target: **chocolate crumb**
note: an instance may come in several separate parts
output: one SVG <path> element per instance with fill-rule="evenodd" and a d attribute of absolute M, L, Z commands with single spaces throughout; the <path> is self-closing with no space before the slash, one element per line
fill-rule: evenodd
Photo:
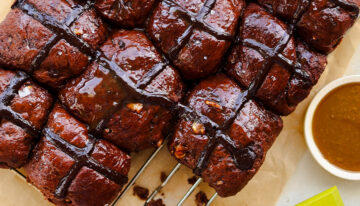
<path fill-rule="evenodd" d="M 153 200 L 148 203 L 147 206 L 165 206 L 165 205 L 162 200 L 163 199 L 156 199 L 158 200 Z"/>
<path fill-rule="evenodd" d="M 197 177 L 195 176 L 191 176 L 193 177 L 188 178 L 188 180 L 187 180 L 189 184 L 194 185 L 197 180 Z"/>
<path fill-rule="evenodd" d="M 209 201 L 205 193 L 201 191 L 196 194 L 196 199 L 195 201 L 197 206 L 205 206 L 208 202 Z"/>
<path fill-rule="evenodd" d="M 166 180 L 167 176 L 168 175 L 164 172 L 161 172 L 161 174 L 160 178 L 161 182 L 164 182 Z"/>
<path fill-rule="evenodd" d="M 133 194 L 137 196 L 142 200 L 146 200 L 147 199 L 149 194 L 149 190 L 146 188 L 139 186 L 134 186 L 133 190 L 134 192 Z"/>

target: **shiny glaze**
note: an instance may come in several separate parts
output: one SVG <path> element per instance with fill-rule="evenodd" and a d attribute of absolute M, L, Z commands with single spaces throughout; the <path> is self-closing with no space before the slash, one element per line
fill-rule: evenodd
<path fill-rule="evenodd" d="M 259 0 L 259 3 L 267 8 L 275 15 L 288 22 L 296 28 L 297 35 L 303 39 L 307 43 L 321 53 L 328 54 L 337 46 L 345 32 L 347 30 L 354 24 L 359 12 L 359 2 L 355 0 L 316 0 L 312 1 L 306 0 Z"/>
<path fill-rule="evenodd" d="M 282 124 L 280 117 L 262 108 L 259 104 L 252 100 L 247 101 L 242 107 L 240 111 L 236 112 L 238 105 L 238 99 L 241 99 L 243 90 L 238 87 L 235 82 L 231 80 L 223 74 L 219 74 L 203 81 L 190 92 L 188 103 L 190 108 L 199 113 L 207 116 L 213 121 L 221 125 L 234 116 L 236 117 L 230 125 L 224 134 L 227 134 L 236 150 L 229 148 L 229 144 L 224 142 L 226 137 L 216 136 L 216 139 L 210 136 L 208 127 L 204 132 L 195 132 L 193 125 L 199 120 L 182 118 L 175 129 L 175 135 L 170 139 L 169 146 L 170 151 L 179 161 L 199 173 L 210 186 L 214 187 L 221 196 L 226 196 L 234 194 L 241 189 L 256 172 L 260 166 L 264 158 L 267 151 L 281 130 Z M 203 163 L 204 169 L 196 171 L 199 167 L 199 160 L 204 157 Z M 251 168 L 243 167 L 250 164 Z M 254 162 L 248 162 L 253 158 Z"/>
<path fill-rule="evenodd" d="M 146 87 L 159 72 L 162 72 L 167 65 L 167 63 L 163 61 L 161 56 L 156 50 L 150 41 L 146 37 L 144 33 L 137 31 L 130 31 L 120 30 L 112 35 L 100 48 L 104 54 L 106 58 L 110 59 L 118 65 L 127 72 L 132 81 L 137 84 L 138 88 L 141 85 L 142 88 Z"/>
<path fill-rule="evenodd" d="M 294 19 L 296 19 L 299 13 L 303 13 L 307 8 L 309 6 L 310 0 L 258 0 L 258 2 L 269 10 L 275 15 L 282 19 L 287 20 L 285 21 L 293 23 Z"/>
<path fill-rule="evenodd" d="M 127 181 L 127 174 L 130 168 L 130 158 L 128 155 L 106 141 L 96 139 L 89 134 L 86 126 L 74 118 L 69 114 L 58 104 L 56 104 L 49 118 L 48 124 L 43 131 L 44 136 L 35 150 L 34 156 L 26 166 L 25 168 L 29 176 L 29 180 L 34 184 L 39 187 L 46 196 L 56 203 L 63 204 L 71 201 L 74 205 L 89 204 L 104 204 L 110 202 L 121 188 Z M 89 198 L 83 195 L 86 190 L 90 193 L 86 193 L 96 202 L 89 202 Z M 88 189 L 89 182 L 100 185 Z M 76 136 L 73 134 L 79 132 Z M 100 190 L 93 190 L 97 188 Z"/>
<path fill-rule="evenodd" d="M 174 105 L 174 103 L 170 101 L 167 100 L 169 99 L 166 99 L 152 95 L 148 95 L 149 98 L 153 100 L 157 100 L 155 99 L 157 98 L 164 102 L 164 100 L 170 104 L 172 104 L 174 109 L 176 108 L 174 107 L 181 109 L 189 110 L 190 109 L 186 108 L 183 106 Z M 228 143 L 228 145 L 230 145 L 234 146 L 235 145 L 231 143 L 231 139 L 226 137 L 225 135 L 220 136 L 225 139 L 224 143 Z M 249 164 L 253 163 L 252 162 L 250 158 L 250 161 L 248 161 L 244 164 L 247 164 L 245 167 L 252 167 Z M 114 69 L 112 70 L 116 70 L 115 72 L 119 73 L 119 68 L 115 67 L 116 68 L 111 67 L 109 67 Z M 126 84 L 131 86 L 130 82 L 128 81 L 127 80 Z M 31 12 L 37 12 L 32 8 L 30 13 L 31 15 Z M 236 148 L 234 147 L 229 147 L 232 148 L 235 152 Z M 124 77 L 126 75 L 119 75 L 120 77 Z M 75 41 L 79 41 L 76 39 L 75 37 Z M 204 117 L 201 117 L 201 119 L 204 119 Z M 254 158 L 253 155 L 251 158 Z M 49 27 L 51 28 L 51 24 Z M 113 64 L 110 65 L 114 66 Z M 40 18 L 39 20 L 41 20 Z M 210 124 L 212 124 L 211 122 Z M 237 159 L 239 159 L 238 157 Z M 243 158 L 242 160 L 244 160 Z M 244 166 L 243 164 L 243 168 Z M 69 174 L 71 174 L 70 172 Z M 64 188 L 66 188 L 65 186 Z M 245 159 L 246 161 L 246 158 Z M 66 187 L 66 184 L 65 185 Z"/>
<path fill-rule="evenodd" d="M 33 144 L 33 140 L 34 138 L 18 126 L 11 122 L 2 121 L 0 125 L 0 133 L 1 137 L 0 146 L 0 168 L 16 168 L 20 167 L 25 164 L 28 160 L 30 151 L 31 151 Z"/>
<path fill-rule="evenodd" d="M 334 0 L 316 0 L 311 3 L 309 9 L 305 12 L 296 26 L 297 32 L 302 39 L 310 45 L 321 52 L 327 54 L 333 50 L 339 43 L 345 31 L 349 29 L 354 23 L 357 17 L 358 13 L 358 7 L 346 0 L 340 0 L 342 1 Z"/>
<path fill-rule="evenodd" d="M 72 33 L 77 31 L 70 31 L 68 27 L 72 24 L 70 22 L 69 25 L 64 25 L 60 23 L 43 13 L 39 11 L 30 4 L 26 2 L 19 2 L 18 6 L 29 15 L 33 17 L 40 22 L 49 29 L 51 30 L 57 35 L 64 39 L 83 53 L 94 58 L 101 56 L 105 56 L 106 54 L 102 55 L 100 51 L 96 51 L 92 49 L 88 44 L 81 39 Z M 55 195 L 63 199 L 65 194 L 71 192 L 71 184 L 73 184 L 75 180 L 76 175 L 81 173 L 81 169 L 83 160 L 81 159 L 78 164 L 74 164 L 74 168 L 69 171 L 64 178 L 56 188 Z M 86 85 L 81 92 L 87 94 L 91 96 L 97 86 L 103 80 L 98 78 Z M 160 88 L 160 92 L 163 86 L 158 84 L 161 80 L 156 77 L 152 77 L 150 78 L 145 78 L 149 81 L 144 83 L 139 84 L 139 87 L 144 87 L 143 85 L 156 83 L 151 90 L 157 92 Z M 163 73 L 171 74 L 166 64 L 163 64 L 159 67 L 157 63 L 154 67 L 158 72 L 153 72 L 154 76 L 159 76 Z M 95 129 L 95 133 L 97 133 L 103 129 L 104 121 L 107 117 L 102 117 L 99 121 Z M 58 144 L 60 143 L 53 142 L 56 147 L 60 149 L 67 150 Z M 181 98 L 171 95 L 171 98 L 178 100 Z M 103 68 L 103 72 L 105 71 L 104 78 L 107 72 L 105 68 Z M 99 166 L 97 169 L 98 170 L 102 169 Z M 41 54 L 45 55 L 46 51 Z M 72 151 L 66 151 L 69 153 Z M 76 19 L 74 15 L 74 20 Z M 100 64 L 102 62 L 99 60 Z M 106 98 L 102 99 L 105 100 Z"/>
<path fill-rule="evenodd" d="M 45 129 L 44 131 L 47 132 L 47 137 L 50 136 L 53 138 L 47 139 L 59 149 L 71 155 L 75 161 L 74 166 L 70 168 L 65 176 L 61 180 L 55 191 L 53 191 L 55 198 L 60 198 L 60 202 L 64 201 L 66 202 L 69 200 L 64 199 L 66 194 L 71 194 L 73 189 L 72 185 L 77 183 L 77 177 L 82 174 L 83 170 L 82 167 L 85 166 L 89 167 L 102 174 L 107 178 L 103 180 L 108 182 L 108 179 L 115 181 L 117 185 L 112 193 L 109 191 L 113 186 L 109 185 L 101 187 L 107 189 L 107 194 L 112 194 L 109 198 L 113 199 L 122 186 L 127 180 L 127 172 L 119 175 L 113 170 L 99 164 L 88 157 L 89 153 L 93 150 L 93 145 L 90 144 L 89 147 L 85 147 L 84 150 L 77 150 L 73 147 L 67 145 L 65 140 L 56 137 L 55 133 L 52 133 Z M 86 18 L 82 20 L 82 16 L 78 16 L 83 12 L 89 12 L 87 10 L 91 5 L 89 2 L 88 6 L 83 11 L 75 10 L 72 14 L 73 16 L 67 19 L 68 25 L 64 25 L 55 21 L 52 17 L 38 11 L 30 4 L 26 2 L 19 2 L 18 6 L 26 12 L 51 30 L 63 39 L 72 44 L 79 47 L 77 49 L 84 53 L 94 57 L 96 55 L 95 51 L 88 44 L 78 37 L 73 34 L 73 31 L 77 36 L 76 31 L 78 24 L 74 21 L 87 21 Z M 105 195 L 102 197 L 94 198 L 98 203 L 103 198 L 110 195 Z M 52 194 L 47 194 L 47 191 L 42 191 L 51 198 Z M 42 55 L 46 55 L 47 51 L 39 53 Z M 104 204 L 109 202 L 109 199 L 105 199 Z M 94 30 L 95 29 L 90 27 L 84 29 Z M 35 177 L 32 181 L 38 181 Z M 82 188 L 76 187 L 74 188 L 78 190 Z M 71 28 L 67 27 L 74 23 Z M 49 48 L 52 46 L 46 46 L 45 49 Z M 47 42 L 51 45 L 54 42 Z M 86 41 L 88 37 L 83 37 Z M 80 194 L 80 200 L 83 196 Z M 91 38 L 89 43 L 92 44 Z M 76 204 L 76 199 L 73 203 Z M 58 40 L 56 37 L 54 41 Z M 39 170 L 34 170 L 35 172 Z"/>
<path fill-rule="evenodd" d="M 119 185 L 125 184 L 128 180 L 127 176 L 118 173 L 106 167 L 91 159 L 90 156 L 93 150 L 96 143 L 96 139 L 90 136 L 87 145 L 83 148 L 79 149 L 78 147 L 73 146 L 69 144 L 59 136 L 51 131 L 50 129 L 46 128 L 44 130 L 44 134 L 48 141 L 49 141 L 59 149 L 67 154 L 75 160 L 75 164 L 74 165 L 67 174 L 67 175 L 62 178 L 59 185 L 55 191 L 55 195 L 59 198 L 65 197 L 68 188 L 80 170 L 81 168 L 85 166 L 98 172 L 107 178 L 115 182 Z"/>
<path fill-rule="evenodd" d="M 147 30 L 151 38 L 172 61 L 175 66 L 180 70 L 184 78 L 189 79 L 197 79 L 216 72 L 220 64 L 222 59 L 234 38 L 237 23 L 244 5 L 244 1 L 238 1 L 234 2 L 225 0 L 218 1 L 212 0 L 208 0 L 197 3 L 192 1 L 187 3 L 183 1 L 177 1 L 165 0 L 159 3 L 159 4 L 150 18 Z M 229 12 L 225 13 L 220 11 L 227 7 Z"/>
<path fill-rule="evenodd" d="M 246 29 L 241 33 L 239 47 L 234 49 L 240 49 L 241 53 L 242 47 L 246 47 L 257 52 L 261 55 L 261 63 L 258 64 L 259 68 L 250 68 L 257 65 L 248 65 L 250 70 L 255 73 L 252 76 L 253 79 L 249 81 L 247 86 L 250 97 L 269 98 L 274 99 L 272 98 L 277 95 L 270 96 L 267 94 L 270 88 L 274 86 L 270 83 L 267 89 L 267 81 L 273 70 L 280 67 L 272 64 L 281 56 L 287 58 L 293 58 L 295 51 L 293 47 L 294 42 L 290 35 L 287 32 L 286 24 L 279 24 L 275 23 L 277 20 L 271 16 L 262 8 L 254 4 L 250 4 L 245 11 L 242 25 Z M 233 69 L 231 63 L 228 69 L 231 73 Z M 295 60 L 289 60 L 285 62 L 293 63 Z M 270 89 L 271 91 L 282 91 L 281 89 L 277 90 Z M 268 22 L 273 22 L 270 28 Z M 239 60 L 236 59 L 229 61 L 237 61 Z M 284 88 L 287 85 L 281 84 Z M 265 33 L 268 35 L 258 35 Z M 282 84 L 279 80 L 276 82 Z M 243 59 L 247 59 L 247 57 L 243 57 Z M 242 65 L 240 65 L 240 69 L 242 69 Z M 239 79 L 238 75 L 237 79 Z"/>
<path fill-rule="evenodd" d="M 226 157 L 227 160 L 232 160 L 237 169 L 247 170 L 258 164 L 257 159 L 262 158 L 264 148 L 259 148 L 247 142 L 236 142 L 225 133 L 236 120 L 236 117 L 255 96 L 263 82 L 267 82 L 267 73 L 271 74 L 272 64 L 264 64 L 259 72 L 254 76 L 247 89 L 240 93 L 235 102 L 234 109 L 226 120 L 217 122 L 193 109 L 177 102 L 161 93 L 159 94 L 147 91 L 145 86 L 153 82 L 162 74 L 165 69 L 168 69 L 167 62 L 155 65 L 150 71 L 155 71 L 147 75 L 145 83 L 135 83 L 133 78 L 126 69 L 121 66 L 102 51 L 97 51 L 80 38 L 73 34 L 77 29 L 70 30 L 67 25 L 64 26 L 48 16 L 38 11 L 29 4 L 20 2 L 20 8 L 24 10 L 29 15 L 34 17 L 50 30 L 59 35 L 80 51 L 93 58 L 105 72 L 116 78 L 120 87 L 127 91 L 128 95 L 133 99 L 139 102 L 144 102 L 154 104 L 160 104 L 169 108 L 172 112 L 181 114 L 185 120 L 196 120 L 204 124 L 209 140 L 205 145 L 205 150 L 203 150 L 196 162 L 195 173 L 200 175 L 204 170 L 209 169 L 208 164 L 212 157 L 219 158 Z M 215 7 L 218 2 L 210 0 L 204 3 L 205 6 L 199 7 L 200 3 L 195 3 L 191 5 L 181 0 L 179 5 L 175 6 L 181 15 L 185 15 L 185 19 L 190 17 L 187 23 L 179 23 L 187 25 L 184 32 L 179 32 L 180 36 L 176 42 L 174 47 L 170 47 L 170 57 L 175 56 L 185 59 L 192 57 L 197 60 L 201 60 L 202 58 L 195 55 L 197 53 L 201 54 L 201 49 L 217 52 L 215 56 L 222 56 L 233 38 L 228 38 L 228 34 L 224 34 L 205 25 L 205 16 L 211 16 L 211 9 Z M 292 72 L 303 80 L 303 84 L 307 84 L 315 74 L 309 74 L 300 70 L 299 64 L 287 58 L 288 55 L 293 56 L 295 48 L 291 45 L 295 41 L 291 38 L 292 32 L 284 32 L 279 29 L 280 32 L 276 39 L 281 39 L 277 42 L 270 41 L 269 45 L 261 43 L 262 39 L 254 39 L 246 38 L 241 40 L 241 44 L 255 50 L 271 62 L 275 62 L 287 68 L 294 69 Z M 203 47 L 199 46 L 195 53 L 190 52 L 181 56 L 181 46 L 186 49 L 197 48 L 196 41 L 191 41 L 192 36 L 196 39 L 201 39 L 218 41 Z M 99 133 L 104 127 L 104 122 L 109 121 L 106 115 L 98 119 L 95 125 L 95 133 Z M 95 78 L 86 89 L 92 88 L 95 89 L 103 80 Z M 200 11 L 198 16 L 187 12 L 181 14 L 181 6 L 185 7 L 194 13 Z M 224 190 L 224 196 L 237 191 L 235 190 Z M 275 76 L 283 72 L 275 70 L 271 76 Z M 214 58 L 215 62 L 211 57 L 209 62 L 216 63 L 220 58 Z M 227 22 L 228 26 L 235 28 L 236 23 L 232 23 Z M 216 27 L 216 20 L 210 20 L 211 25 Z M 189 39 L 190 48 L 186 48 L 186 43 Z M 162 1 L 169 5 L 174 2 L 168 1 Z M 152 35 L 152 39 L 158 39 L 156 35 Z M 206 55 L 202 59 L 207 60 L 209 57 Z M 284 81 L 278 83 L 285 86 Z M 281 69 L 281 67 L 276 66 L 275 69 Z M 215 174 L 212 178 L 218 179 Z M 91 7 L 91 3 L 85 4 Z M 195 62 L 199 66 L 201 62 Z M 225 38 L 219 41 L 218 38 Z M 212 17 L 216 19 L 221 17 Z M 267 44 L 269 40 L 265 40 Z M 89 90 L 85 93 L 89 94 Z"/>
<path fill-rule="evenodd" d="M 84 53 L 90 56 L 95 52 L 93 48 L 89 45 L 89 43 L 78 37 L 69 27 L 70 26 L 56 21 L 53 17 L 41 12 L 35 8 L 32 4 L 28 3 L 26 0 L 22 0 L 15 4 L 13 8 L 18 8 L 39 22 L 47 28 L 56 34 L 61 35 L 61 37 L 65 39 L 71 44 L 75 46 Z M 78 18 L 78 12 L 75 12 L 75 14 L 70 16 L 75 20 Z M 73 21 L 69 22 L 73 23 Z M 85 7 L 84 10 L 82 11 L 85 11 Z"/>
<path fill-rule="evenodd" d="M 155 0 L 101 0 L 97 0 L 94 6 L 100 13 L 103 17 L 108 19 L 113 22 L 122 27 L 131 28 L 137 27 L 142 25 L 150 12 L 157 1 Z"/>
<path fill-rule="evenodd" d="M 2 25 L 12 25 L 10 29 L 0 31 L 0 38 L 2 49 L 0 63 L 10 68 L 18 68 L 27 72 L 40 82 L 50 86 L 56 89 L 60 88 L 68 79 L 78 75 L 83 72 L 92 59 L 92 55 L 98 45 L 102 43 L 106 38 L 107 30 L 101 19 L 96 14 L 92 7 L 93 3 L 82 4 L 80 5 L 71 1 L 57 0 L 44 2 L 39 5 L 39 0 L 32 0 L 26 1 L 22 0 L 13 5 L 13 10 Z M 21 31 L 19 35 L 15 35 L 14 30 Z M 5 21 L 15 21 L 14 25 Z M 32 18 L 27 15 L 23 15 L 23 12 L 29 14 Z M 25 48 L 26 55 L 22 55 L 24 51 Z M 32 35 L 35 31 L 38 35 Z M 79 49 L 79 46 L 86 48 Z M 13 46 L 13 44 L 18 44 L 18 46 Z"/>
<path fill-rule="evenodd" d="M 214 137 L 212 143 L 216 145 L 220 143 L 225 145 L 226 148 L 231 151 L 236 161 L 237 166 L 244 169 L 251 168 L 253 163 L 255 159 L 254 153 L 248 148 L 238 150 L 233 140 L 223 133 L 223 128 L 211 120 L 206 116 L 202 115 L 188 107 L 180 103 L 174 102 L 170 99 L 161 95 L 152 94 L 138 88 L 132 82 L 130 78 L 126 75 L 125 71 L 123 71 L 114 63 L 106 59 L 102 59 L 104 66 L 111 69 L 116 75 L 122 83 L 122 88 L 128 91 L 130 96 L 136 99 L 150 103 L 154 103 L 162 105 L 177 113 L 181 114 L 183 118 L 196 119 L 205 125 L 207 130 L 210 137 Z M 200 174 L 202 170 L 204 170 L 207 165 L 208 158 L 211 154 L 213 147 L 208 147 L 210 148 L 205 150 L 201 158 L 199 158 L 198 165 L 194 172 Z M 240 97 L 239 101 L 243 101 L 245 99 Z M 238 103 L 240 109 L 242 104 Z"/>
<path fill-rule="evenodd" d="M 1 28 L 0 33 L 0 40 L 1 38 L 0 51 L 1 53 L 0 58 L 1 64 L 10 68 L 17 68 L 24 71 L 30 73 L 32 69 L 33 60 L 35 59 L 40 49 L 37 48 L 43 48 L 52 35 L 51 31 L 44 27 L 37 21 L 31 17 L 23 14 L 23 13 L 20 9 L 14 8 L 9 14 L 5 20 L 1 23 L 2 27 L 6 24 L 6 30 Z M 24 41 L 24 39 L 28 39 L 28 41 Z"/>
<path fill-rule="evenodd" d="M 172 117 L 171 112 L 160 106 L 143 104 L 140 110 L 137 112 L 125 106 L 118 111 L 112 115 L 111 119 L 107 122 L 106 127 L 104 131 L 103 137 L 123 149 L 127 151 L 140 151 L 153 146 L 160 146 L 163 142 L 165 137 L 164 135 L 169 133 L 169 127 L 172 126 L 168 123 L 172 121 Z"/>
<path fill-rule="evenodd" d="M 46 2 L 45 2 L 41 4 L 38 3 L 38 0 L 27 0 L 27 2 L 33 5 L 37 10 L 41 11 L 45 14 L 54 17 L 56 21 L 63 22 L 67 19 L 67 17 L 71 15 L 71 14 L 75 8 L 81 10 L 81 6 L 74 4 L 76 3 L 72 0 L 65 0 L 67 1 L 60 0 L 54 0 Z"/>
<path fill-rule="evenodd" d="M 0 69 L 0 76 L 1 82 L 0 91 L 3 91 L 0 95 L 0 121 L 1 127 L 0 131 L 1 135 L 0 148 L 0 166 L 16 168 L 25 164 L 27 160 L 35 139 L 36 139 L 47 117 L 49 108 L 51 107 L 52 101 L 51 97 L 47 92 L 30 81 L 29 76 L 22 72 L 15 73 L 7 70 Z"/>
<path fill-rule="evenodd" d="M 267 30 L 269 20 L 278 21 L 269 15 L 257 5 L 252 4 L 247 7 L 244 15 L 243 26 L 248 27 L 241 36 L 240 43 L 259 52 L 266 59 L 265 64 L 261 64 L 261 68 L 249 84 L 247 90 L 240 92 L 236 99 L 233 111 L 226 120 L 222 121 L 216 111 L 218 109 L 227 113 L 221 104 L 209 113 L 210 119 L 221 125 L 218 130 L 213 131 L 206 126 L 207 139 L 200 138 L 200 142 L 193 144 L 190 148 L 187 146 L 178 148 L 170 143 L 170 147 L 175 157 L 181 162 L 183 157 L 200 147 L 200 152 L 196 156 L 192 156 L 191 163 L 187 164 L 193 169 L 195 174 L 204 177 L 204 171 L 209 168 L 217 168 L 208 166 L 211 164 L 211 158 L 216 158 L 216 151 L 221 151 L 221 146 L 234 158 L 233 163 L 239 169 L 246 171 L 252 169 L 249 174 L 254 174 L 254 166 L 257 157 L 261 159 L 265 151 L 255 147 L 251 143 L 246 146 L 235 144 L 234 139 L 227 136 L 223 131 L 227 131 L 234 122 L 237 116 L 247 102 L 254 98 L 261 95 L 265 98 L 272 97 L 264 91 L 266 91 L 266 84 L 273 86 L 273 82 L 268 82 L 272 75 L 279 75 L 286 74 L 287 70 L 283 71 L 275 71 L 282 68 L 276 64 L 273 67 L 273 62 L 278 62 L 286 68 L 303 78 L 306 82 L 310 81 L 310 76 L 306 73 L 297 71 L 298 64 L 294 58 L 295 54 L 294 41 L 291 37 L 292 33 L 287 33 L 287 28 L 285 24 L 278 24 L 277 28 L 273 26 Z M 211 171 L 212 176 L 208 180 L 211 186 L 218 188 L 218 193 L 223 196 L 227 196 L 232 194 L 242 188 L 246 181 L 246 176 L 239 184 L 229 183 L 224 186 L 218 186 L 223 185 L 213 181 L 224 178 L 214 178 L 216 175 Z M 206 85 L 206 87 L 211 88 L 211 93 L 206 95 L 206 99 L 211 101 L 213 95 L 218 96 L 216 88 Z M 288 79 L 283 80 L 275 82 L 284 88 L 286 88 Z M 189 134 L 190 130 L 185 130 L 185 135 L 178 138 L 186 138 L 194 136 Z M 220 88 L 222 84 L 210 78 L 209 82 L 213 83 Z M 190 126 L 179 122 L 181 130 Z M 268 32 L 268 35 L 262 36 L 253 36 L 259 33 L 264 33 Z M 194 93 L 195 98 L 193 103 L 200 104 Z M 203 105 L 199 109 L 200 111 L 209 107 Z M 223 92 L 219 94 L 230 94 L 233 92 Z M 199 98 L 204 95 L 204 91 L 201 91 Z M 225 167 L 231 167 L 231 163 L 227 163 Z M 223 158 L 228 155 L 224 154 L 218 156 Z M 277 131 L 280 132 L 282 126 L 279 126 Z M 227 103 L 234 102 L 228 99 Z M 277 136 L 276 131 L 273 138 Z M 223 175 L 224 172 L 217 172 Z M 211 116 L 216 116 L 216 118 L 211 118 Z M 267 90 L 271 92 L 275 90 Z M 220 103 L 218 99 L 216 103 Z M 228 177 L 233 177 L 229 174 Z M 264 37 L 269 39 L 263 39 Z"/>
<path fill-rule="evenodd" d="M 11 80 L 10 84 L 9 85 L 6 89 L 0 96 L 0 115 L 2 119 L 4 118 L 8 120 L 9 121 L 13 122 L 26 130 L 29 134 L 34 135 L 38 134 L 38 130 L 28 121 L 24 119 L 21 115 L 14 111 L 13 110 L 10 106 L 11 101 L 12 101 L 20 88 L 29 78 L 29 76 L 22 72 L 18 72 Z"/>
<path fill-rule="evenodd" d="M 59 97 L 62 103 L 76 116 L 83 121 L 90 125 L 90 128 L 99 132 L 103 131 L 103 122 L 108 116 L 117 111 L 117 107 L 119 107 L 126 96 L 126 90 L 123 89 L 116 79 L 109 75 L 110 71 L 106 68 L 95 62 L 94 61 L 82 75 L 75 79 L 67 85 L 65 87 L 60 93 Z"/>
<path fill-rule="evenodd" d="M 86 67 L 88 63 L 88 57 L 80 52 L 79 50 L 72 46 L 64 40 L 60 40 L 53 46 L 52 43 L 47 44 L 51 50 L 46 54 L 47 47 L 44 51 L 43 49 L 44 53 L 35 60 L 41 61 L 40 67 L 34 66 L 35 69 L 33 75 L 37 80 L 47 85 L 49 85 L 55 88 L 61 85 L 68 79 L 76 75 L 79 75 Z M 37 62 L 33 65 L 40 65 Z M 51 41 L 55 43 L 57 41 Z"/>
<path fill-rule="evenodd" d="M 259 99 L 265 104 L 273 109 L 278 113 L 282 115 L 288 115 L 294 110 L 297 104 L 305 98 L 313 85 L 315 85 L 319 77 L 326 65 L 326 56 L 311 51 L 301 43 L 297 41 L 292 37 L 293 29 L 271 15 L 258 5 L 250 4 L 245 11 L 240 34 L 240 41 L 233 49 L 229 57 L 228 64 L 226 69 L 230 75 L 234 76 L 237 81 L 246 88 L 251 88 L 251 82 L 263 73 L 263 81 L 256 91 L 255 97 Z"/>
<path fill-rule="evenodd" d="M 156 94 L 164 96 L 175 102 L 179 101 L 183 95 L 183 84 L 179 75 L 167 62 L 162 60 L 162 58 L 150 42 L 142 32 L 138 31 L 129 31 L 121 30 L 113 33 L 105 43 L 101 46 L 100 51 L 105 55 L 95 62 L 88 68 L 85 73 L 72 81 L 60 92 L 60 98 L 63 104 L 67 106 L 72 113 L 90 125 L 91 129 L 127 151 L 138 151 L 142 149 L 161 144 L 170 126 L 170 119 L 174 116 L 164 107 L 159 107 L 157 103 L 149 103 L 137 97 L 136 93 L 130 93 L 128 87 L 119 82 L 116 72 L 121 69 L 124 78 L 127 77 L 131 85 L 140 91 L 144 90 L 150 94 Z M 111 62 L 117 65 L 117 68 L 111 69 L 102 62 L 101 58 L 111 59 Z M 128 108 L 129 104 L 140 104 L 141 109 L 135 111 Z"/>

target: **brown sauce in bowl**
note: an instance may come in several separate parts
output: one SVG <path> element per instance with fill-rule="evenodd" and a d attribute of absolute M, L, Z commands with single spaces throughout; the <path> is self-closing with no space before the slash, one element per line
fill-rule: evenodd
<path fill-rule="evenodd" d="M 323 155 L 329 162 L 343 169 L 353 171 L 360 171 L 360 83 L 351 83 L 339 87 L 328 94 L 319 104 L 314 114 L 312 129 L 315 142 Z"/>

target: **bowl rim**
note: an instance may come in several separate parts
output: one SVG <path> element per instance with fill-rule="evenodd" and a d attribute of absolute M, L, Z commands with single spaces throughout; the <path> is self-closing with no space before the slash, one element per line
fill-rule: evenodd
<path fill-rule="evenodd" d="M 328 84 L 322 89 L 318 92 L 311 102 L 307 110 L 305 118 L 304 127 L 304 131 L 306 143 L 313 157 L 320 166 L 333 175 L 344 179 L 351 180 L 360 180 L 360 171 L 356 172 L 357 171 L 351 171 L 343 169 L 331 163 L 326 159 L 324 157 L 315 143 L 312 128 L 313 117 L 316 110 L 319 104 L 322 100 L 325 97 L 333 90 L 347 84 L 356 83 L 360 83 L 360 75 L 349 75 L 351 76 L 346 76 L 333 81 Z"/>

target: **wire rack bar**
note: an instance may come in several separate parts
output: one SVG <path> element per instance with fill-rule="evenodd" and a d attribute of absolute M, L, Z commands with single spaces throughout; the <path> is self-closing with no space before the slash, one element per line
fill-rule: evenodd
<path fill-rule="evenodd" d="M 164 143 L 158 147 L 149 157 L 139 170 L 137 172 L 133 178 L 130 181 L 124 189 L 115 200 L 111 205 L 111 206 L 115 206 L 119 200 L 123 197 L 134 184 L 136 181 L 157 155 L 164 146 Z"/>
<path fill-rule="evenodd" d="M 146 161 L 127 185 L 124 189 L 117 197 L 111 205 L 112 206 L 113 206 L 117 205 L 118 201 L 126 194 L 149 165 L 152 161 L 158 154 L 164 146 L 164 144 L 163 144 L 155 150 L 149 157 Z M 154 190 L 146 201 L 144 205 L 148 205 L 154 198 L 167 184 L 171 179 L 179 170 L 182 165 L 181 163 L 178 163 L 169 174 L 161 185 L 160 185 Z M 196 182 L 194 184 L 187 192 L 179 202 L 176 206 L 180 206 L 184 204 L 184 203 L 194 191 L 202 181 L 202 178 L 198 178 Z M 21 178 L 26 179 L 26 177 L 23 173 L 16 169 L 10 169 L 13 171 Z M 209 200 L 206 206 L 210 206 L 212 203 L 216 198 L 218 194 L 216 192 Z"/>
<path fill-rule="evenodd" d="M 218 195 L 217 191 L 216 193 L 213 194 L 213 195 L 209 200 L 206 205 L 206 206 L 210 206 L 214 200 L 215 200 Z"/>
<path fill-rule="evenodd" d="M 146 201 L 145 204 L 145 206 L 149 204 L 154 198 L 161 190 L 170 180 L 173 176 L 179 169 L 181 167 L 181 163 L 178 163 L 173 169 L 170 173 L 166 178 L 162 184 L 160 185 L 154 190 Z"/>
<path fill-rule="evenodd" d="M 187 192 L 179 202 L 177 205 L 178 206 L 182 206 L 184 203 L 188 198 L 194 191 L 202 181 L 202 178 L 198 178 L 196 182 L 194 184 Z"/>

